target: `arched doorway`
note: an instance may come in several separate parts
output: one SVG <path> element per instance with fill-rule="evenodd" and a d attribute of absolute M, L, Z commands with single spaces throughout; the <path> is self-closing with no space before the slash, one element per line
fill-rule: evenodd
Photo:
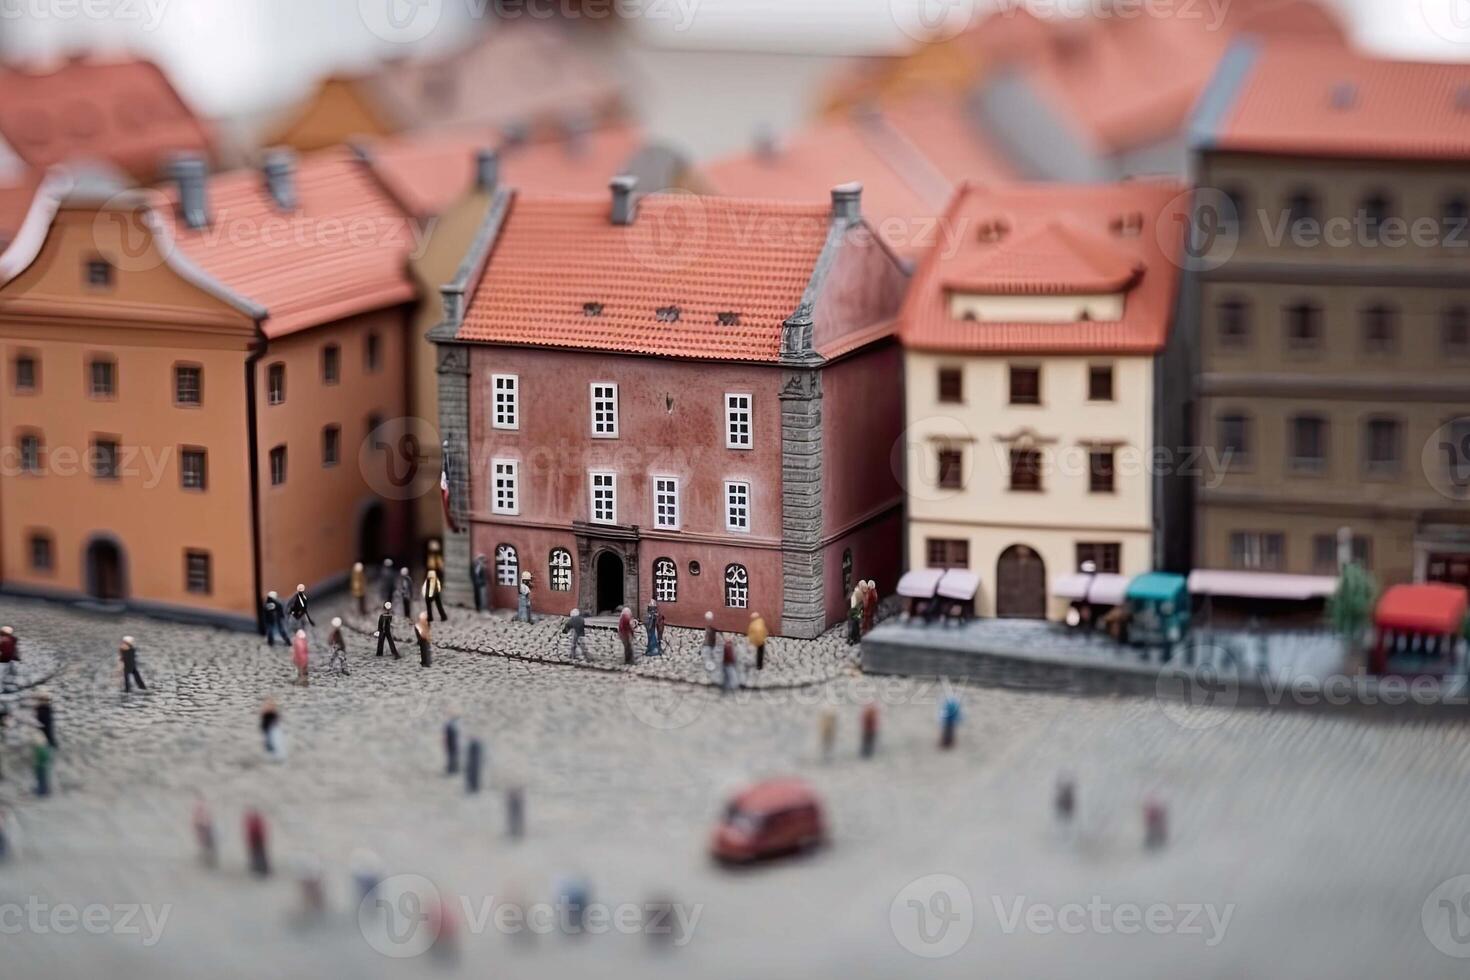
<path fill-rule="evenodd" d="M 598 612 L 617 612 L 624 604 L 624 563 L 620 555 L 610 550 L 600 552 L 596 560 L 596 595 Z"/>
<path fill-rule="evenodd" d="M 358 534 L 357 560 L 364 562 L 367 567 L 372 568 L 381 562 L 384 557 L 391 557 L 386 552 L 385 516 L 381 503 L 372 503 L 364 511 L 359 523 Z"/>
<path fill-rule="evenodd" d="M 86 552 L 85 564 L 88 594 L 93 598 L 102 601 L 117 601 L 126 597 L 125 563 L 122 549 L 117 542 L 109 538 L 96 538 L 89 543 Z"/>
<path fill-rule="evenodd" d="M 1002 618 L 1046 618 L 1046 574 L 1044 562 L 1038 553 L 1025 545 L 1014 545 L 1004 551 L 998 560 L 996 582 L 996 616 Z"/>

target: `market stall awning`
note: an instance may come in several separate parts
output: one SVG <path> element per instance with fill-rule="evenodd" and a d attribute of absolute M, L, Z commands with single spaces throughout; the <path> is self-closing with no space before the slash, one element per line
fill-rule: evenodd
<path fill-rule="evenodd" d="M 946 572 L 938 584 L 937 591 L 940 596 L 957 601 L 970 601 L 974 599 L 979 587 L 980 581 L 978 574 L 967 570 L 959 569 L 951 569 Z"/>
<path fill-rule="evenodd" d="M 1227 570 L 1194 570 L 1188 578 L 1189 591 L 1196 595 L 1243 598 L 1301 601 L 1320 599 L 1331 596 L 1337 588 L 1337 578 L 1330 576 Z"/>
<path fill-rule="evenodd" d="M 1463 628 L 1470 596 L 1463 587 L 1442 583 L 1392 585 L 1381 597 L 1375 615 L 1375 624 L 1381 629 L 1429 635 L 1444 635 L 1459 634 Z"/>
<path fill-rule="evenodd" d="M 1125 599 L 1129 580 L 1127 576 L 1109 573 L 1100 573 L 1093 575 L 1085 573 L 1075 573 L 1057 578 L 1053 583 L 1052 592 L 1053 597 L 1076 601 L 1085 601 L 1100 605 L 1121 605 Z"/>
<path fill-rule="evenodd" d="M 1157 572 L 1149 572 L 1135 577 L 1130 582 L 1126 591 L 1126 599 L 1147 602 L 1158 602 L 1177 601 L 1187 590 L 1186 580 L 1183 576 L 1171 573 Z"/>
<path fill-rule="evenodd" d="M 947 570 L 941 569 L 917 569 L 904 573 L 897 586 L 898 595 L 905 598 L 918 599 L 928 599 L 934 596 L 938 585 Z"/>

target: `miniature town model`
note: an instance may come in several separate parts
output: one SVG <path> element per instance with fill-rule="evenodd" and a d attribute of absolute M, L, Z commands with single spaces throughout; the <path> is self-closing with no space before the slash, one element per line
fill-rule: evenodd
<path fill-rule="evenodd" d="M 1437 62 L 1384 55 L 1369 0 L 1050 4 L 860 3 L 816 23 L 817 3 L 386 2 L 222 5 L 0 3 L 0 893 L 0 975 L 11 977 L 740 976 L 1453 976 L 1470 945 L 1470 610 L 1470 32 L 1428 0 L 1400 20 L 1399 44 L 1444 40 Z M 863 7 L 908 40 L 874 54 Z M 39 37 L 96 40 L 87 51 L 45 48 Z"/>

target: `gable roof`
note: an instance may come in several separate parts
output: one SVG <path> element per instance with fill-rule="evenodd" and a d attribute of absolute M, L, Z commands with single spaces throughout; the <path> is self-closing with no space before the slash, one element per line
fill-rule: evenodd
<path fill-rule="evenodd" d="M 408 302 L 417 294 L 407 263 L 421 230 L 382 187 L 363 162 L 345 149 L 308 156 L 297 165 L 294 175 L 298 207 L 283 212 L 269 194 L 259 171 L 234 171 L 208 179 L 209 226 L 191 230 L 179 220 L 175 189 L 151 192 L 156 210 L 175 250 L 211 278 L 266 309 L 262 331 L 272 338 L 355 314 Z"/>
<path fill-rule="evenodd" d="M 962 188 L 942 219 L 957 235 L 958 249 L 932 249 L 916 273 L 901 315 L 900 336 L 906 348 L 975 353 L 1152 353 L 1164 347 L 1171 329 L 1179 278 L 1178 254 L 1188 202 L 1187 186 L 1173 181 L 1134 181 L 1099 185 L 1025 184 Z M 1124 293 L 1124 312 L 1120 320 L 1059 323 L 966 321 L 950 315 L 951 291 L 1006 296 Z"/>
<path fill-rule="evenodd" d="M 141 183 L 157 180 L 169 155 L 183 151 L 213 159 L 212 135 L 180 97 L 160 68 L 150 61 L 135 58 L 108 62 L 77 58 L 48 70 L 37 65 L 0 66 L 0 136 L 25 164 L 37 170 L 72 161 L 95 161 L 113 164 Z"/>
<path fill-rule="evenodd" d="M 801 306 L 834 226 L 828 207 L 678 194 L 654 194 L 640 199 L 634 223 L 620 226 L 609 221 L 609 198 L 536 197 L 514 193 L 455 336 L 461 340 L 722 360 L 776 361 L 780 357 L 782 326 Z M 667 234 L 683 235 L 671 244 Z"/>
<path fill-rule="evenodd" d="M 1195 118 L 1197 144 L 1211 148 L 1244 152 L 1285 153 L 1314 156 L 1450 160 L 1470 160 L 1470 64 L 1421 63 L 1373 58 L 1324 45 L 1286 45 L 1243 41 L 1233 47 Z"/>
<path fill-rule="evenodd" d="M 0 185 L 0 253 L 15 238 L 41 184 L 41 171 L 28 171 L 13 183 Z"/>

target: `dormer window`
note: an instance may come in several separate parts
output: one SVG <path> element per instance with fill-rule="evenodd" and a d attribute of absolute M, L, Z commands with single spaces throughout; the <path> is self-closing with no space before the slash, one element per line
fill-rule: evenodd
<path fill-rule="evenodd" d="M 1334 85 L 1331 94 L 1331 105 L 1334 110 L 1347 110 L 1353 108 L 1357 101 L 1357 86 L 1350 82 L 1344 82 Z"/>
<path fill-rule="evenodd" d="M 737 312 L 722 312 L 717 314 L 717 324 L 720 326 L 731 327 L 740 325 L 740 314 Z"/>
<path fill-rule="evenodd" d="M 113 283 L 113 266 L 103 258 L 92 258 L 86 264 L 86 279 L 88 287 L 100 289 L 110 288 Z"/>
<path fill-rule="evenodd" d="M 1001 219 L 981 223 L 978 229 L 978 239 L 983 243 L 993 243 L 998 242 L 1005 238 L 1010 230 L 1009 223 Z"/>
<path fill-rule="evenodd" d="M 1110 229 L 1115 236 L 1129 238 L 1138 237 L 1143 230 L 1144 218 L 1140 212 L 1132 212 L 1114 218 L 1110 224 Z"/>
<path fill-rule="evenodd" d="M 587 302 L 583 304 L 583 312 L 586 317 L 596 317 L 602 315 L 604 308 L 604 304 L 600 302 Z"/>
<path fill-rule="evenodd" d="M 659 322 L 670 323 L 679 322 L 681 315 L 681 309 L 677 306 L 672 305 L 656 309 L 656 317 Z"/>

